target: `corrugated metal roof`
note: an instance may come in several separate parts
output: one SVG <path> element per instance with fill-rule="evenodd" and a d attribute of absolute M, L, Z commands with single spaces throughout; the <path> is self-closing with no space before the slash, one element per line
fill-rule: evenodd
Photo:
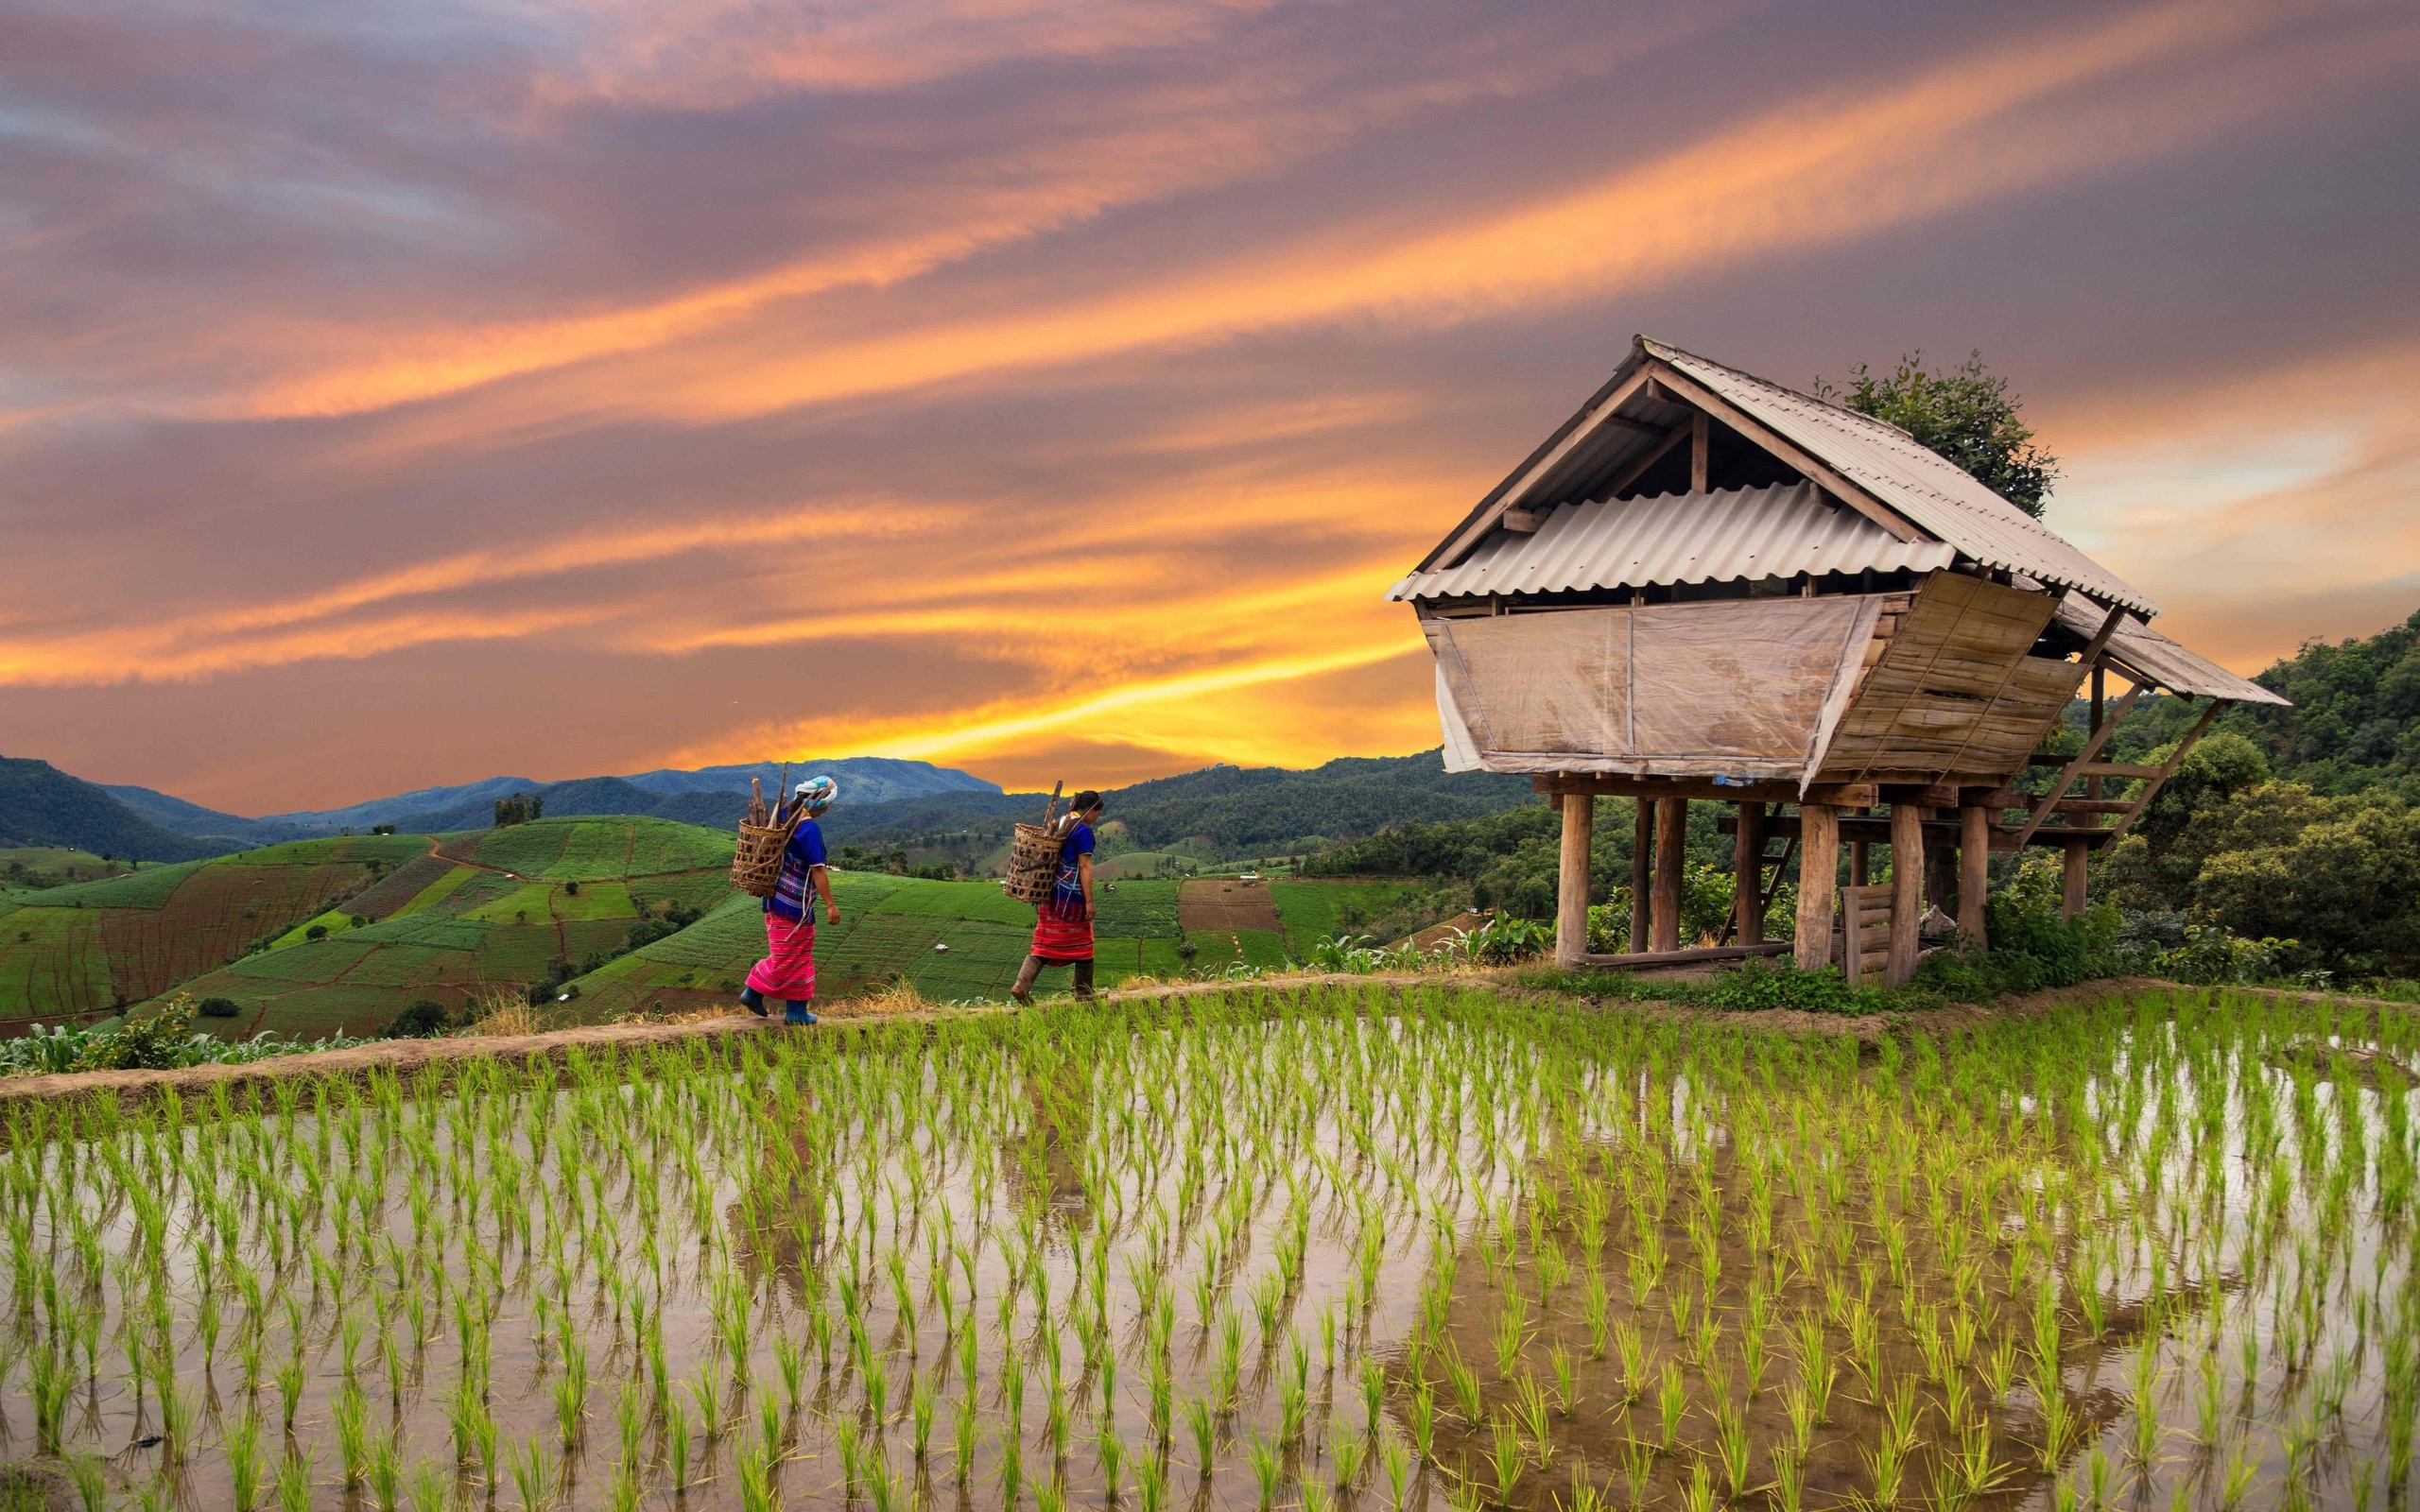
<path fill-rule="evenodd" d="M 1826 504 L 1815 486 L 1804 482 L 1758 489 L 1562 505 L 1550 510 L 1535 534 L 1494 533 L 1458 565 L 1405 577 L 1388 593 L 1391 601 L 1494 593 L 1540 593 L 1624 587 L 1793 576 L 1802 573 L 1945 569 L 1956 559 L 1953 546 L 1933 541 L 1903 542 L 1852 509 Z"/>
<path fill-rule="evenodd" d="M 1644 336 L 1640 347 L 1814 456 L 1878 501 L 1978 562 L 2066 586 L 2152 616 L 2159 606 L 1964 472 L 1893 426 Z"/>
<path fill-rule="evenodd" d="M 2111 658 L 2173 693 L 2211 696 L 2224 700 L 2290 706 L 2290 700 L 2213 662 L 2153 629 L 2128 619 L 2113 635 L 2108 648 Z M 2098 633 L 2106 614 L 2099 609 L 2066 598 L 2057 606 L 2056 621 L 2066 628 L 2088 638 Z"/>

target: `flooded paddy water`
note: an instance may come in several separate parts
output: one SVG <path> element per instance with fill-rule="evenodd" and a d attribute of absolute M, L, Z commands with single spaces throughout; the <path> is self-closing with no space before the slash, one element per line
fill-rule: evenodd
<path fill-rule="evenodd" d="M 1783 1037 L 1445 987 L 1255 988 L 1175 1003 L 983 1016 L 841 1034 L 733 1036 L 543 1066 L 482 1062 L 448 1080 L 285 1081 L 251 1103 L 21 1107 L 0 1161 L 9 1298 L 0 1329 L 0 1458 L 58 1467 L 91 1506 L 848 1508 L 1394 1509 L 1794 1506 L 2402 1506 L 2410 1503 L 2420 1292 L 2412 1286 L 2415 1023 L 2403 1010 L 2181 993 L 2073 1006 L 1936 1040 Z"/>

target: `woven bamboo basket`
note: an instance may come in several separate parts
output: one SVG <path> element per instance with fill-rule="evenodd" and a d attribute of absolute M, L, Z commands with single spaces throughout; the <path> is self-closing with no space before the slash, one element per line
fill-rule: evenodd
<path fill-rule="evenodd" d="M 746 819 L 740 820 L 732 873 L 734 886 L 758 899 L 771 897 L 777 889 L 784 855 L 804 812 L 803 805 L 792 808 L 787 817 L 778 822 L 753 823 Z"/>
<path fill-rule="evenodd" d="M 769 813 L 758 780 L 752 778 L 752 804 L 739 825 L 731 876 L 735 886 L 752 897 L 769 898 L 776 893 L 785 852 L 805 811 L 803 801 L 786 809 L 788 763 L 784 762 L 774 805 Z"/>
<path fill-rule="evenodd" d="M 1048 899 L 1056 877 L 1063 836 L 1059 834 L 1053 818 L 1063 782 L 1055 785 L 1041 825 L 1021 823 L 1014 826 L 1005 891 L 1010 896 L 1038 905 Z"/>

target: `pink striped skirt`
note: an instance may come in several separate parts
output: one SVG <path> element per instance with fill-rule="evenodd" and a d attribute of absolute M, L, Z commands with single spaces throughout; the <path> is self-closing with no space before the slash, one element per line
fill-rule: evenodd
<path fill-rule="evenodd" d="M 809 919 L 794 922 L 769 911 L 764 917 L 769 953 L 751 969 L 746 984 L 766 997 L 800 1001 L 812 1000 L 815 994 L 816 971 L 813 953 L 815 927 Z"/>

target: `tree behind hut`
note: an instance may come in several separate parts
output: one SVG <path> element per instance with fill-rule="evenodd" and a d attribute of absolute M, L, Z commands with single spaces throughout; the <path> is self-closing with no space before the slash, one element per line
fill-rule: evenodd
<path fill-rule="evenodd" d="M 2057 459 L 2035 444 L 2033 430 L 2021 419 L 2019 399 L 2009 392 L 2007 378 L 1988 373 L 1977 350 L 1960 368 L 1936 371 L 1927 369 L 1922 350 L 1903 357 L 1893 372 L 1876 376 L 1864 362 L 1853 367 L 1845 391 L 1819 378 L 1814 392 L 1820 397 L 1899 427 L 1922 444 L 1966 472 L 2032 517 L 2040 518 L 2057 472 Z"/>

